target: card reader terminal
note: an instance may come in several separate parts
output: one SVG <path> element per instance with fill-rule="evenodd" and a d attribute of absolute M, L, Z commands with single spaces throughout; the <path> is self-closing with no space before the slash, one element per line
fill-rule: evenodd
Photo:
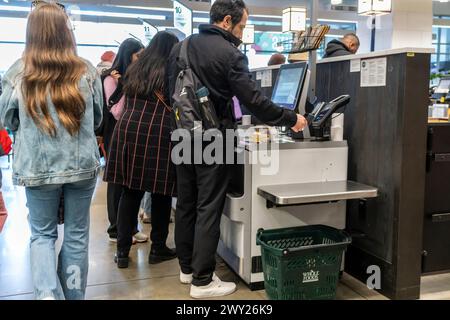
<path fill-rule="evenodd" d="M 331 135 L 331 126 L 332 116 L 342 108 L 346 106 L 350 101 L 350 95 L 343 95 L 327 103 L 322 102 L 318 104 L 313 111 L 313 112 L 305 116 L 311 129 L 312 136 L 317 140 L 329 140 Z"/>

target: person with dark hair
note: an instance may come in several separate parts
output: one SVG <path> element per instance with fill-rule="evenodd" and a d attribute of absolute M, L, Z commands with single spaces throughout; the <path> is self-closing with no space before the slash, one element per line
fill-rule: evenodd
<path fill-rule="evenodd" d="M 277 106 L 259 91 L 249 72 L 247 57 L 238 49 L 250 13 L 242 0 L 217 0 L 210 10 L 210 25 L 199 25 L 200 34 L 188 37 L 188 55 L 190 66 L 203 84 L 209 91 L 209 99 L 213 104 L 223 131 L 234 128 L 235 117 L 233 113 L 233 99 L 234 95 L 253 114 L 263 122 L 270 125 L 290 127 L 297 132 L 303 129 L 307 124 L 306 119 L 292 111 Z M 229 180 L 229 166 L 222 164 L 203 164 L 177 164 L 177 184 L 178 192 L 175 226 L 175 239 L 180 266 L 180 282 L 191 285 L 190 295 L 194 298 L 206 298 L 231 294 L 237 289 L 233 282 L 223 282 L 214 273 L 216 264 L 215 255 L 220 235 L 220 222 Z M 171 97 L 175 90 L 175 84 L 182 67 L 176 63 L 182 49 L 180 44 L 173 49 L 169 59 L 169 73 L 170 91 Z"/>
<path fill-rule="evenodd" d="M 340 40 L 333 40 L 328 43 L 325 54 L 322 58 L 326 58 L 335 57 L 356 54 L 359 49 L 360 45 L 360 41 L 357 35 L 353 33 L 348 33 Z"/>
<path fill-rule="evenodd" d="M 129 66 L 138 59 L 138 55 L 144 48 L 140 41 L 130 38 L 122 42 L 119 48 L 117 56 L 112 66 L 108 69 L 104 71 L 102 76 L 103 80 L 104 98 L 105 98 L 103 110 L 103 130 L 102 135 L 105 148 L 108 157 L 113 132 L 118 119 L 123 111 L 126 99 L 123 90 L 123 81 L 122 77 L 126 72 Z M 107 183 L 107 206 L 108 218 L 110 225 L 107 231 L 111 242 L 117 242 L 117 214 L 121 195 L 123 191 L 123 187 L 121 184 Z M 148 237 L 144 234 L 138 231 L 138 220 L 136 219 L 132 232 L 134 242 L 148 242 Z"/>
<path fill-rule="evenodd" d="M 283 54 L 279 53 L 274 53 L 269 60 L 268 65 L 268 66 L 281 65 L 286 63 L 286 58 Z"/>
<path fill-rule="evenodd" d="M 175 249 L 169 249 L 166 244 L 171 211 L 172 197 L 176 195 L 176 182 L 175 169 L 171 161 L 171 109 L 167 97 L 166 69 L 167 59 L 174 45 L 178 43 L 177 37 L 170 32 L 158 32 L 147 47 L 141 54 L 139 60 L 128 68 L 124 81 L 124 92 L 127 98 L 124 112 L 117 123 L 112 137 L 105 175 L 106 181 L 124 186 L 119 202 L 117 250 L 115 260 L 119 268 L 127 268 L 129 263 L 129 253 L 132 242 L 131 233 L 138 215 L 140 204 L 145 192 L 151 192 L 152 229 L 150 237 L 152 242 L 148 263 L 153 264 L 176 258 Z"/>

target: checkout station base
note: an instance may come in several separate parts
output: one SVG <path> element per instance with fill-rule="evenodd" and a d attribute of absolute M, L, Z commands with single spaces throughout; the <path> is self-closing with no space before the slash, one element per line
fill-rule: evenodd
<path fill-rule="evenodd" d="M 320 224 L 342 229 L 346 228 L 346 200 L 377 197 L 377 189 L 347 180 L 348 156 L 348 147 L 345 141 L 336 142 L 330 141 L 297 141 L 286 138 L 273 142 L 278 153 L 270 157 L 274 163 L 267 164 L 267 148 L 260 149 L 257 143 L 248 143 L 242 148 L 244 163 L 236 166 L 232 173 L 231 190 L 227 196 L 221 223 L 221 236 L 217 252 L 224 260 L 249 286 L 253 290 L 264 289 L 264 279 L 260 248 L 256 244 L 256 236 L 259 229 L 275 229 L 289 227 Z"/>

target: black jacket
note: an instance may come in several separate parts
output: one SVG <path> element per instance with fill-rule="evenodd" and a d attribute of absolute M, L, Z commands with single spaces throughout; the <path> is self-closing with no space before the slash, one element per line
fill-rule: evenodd
<path fill-rule="evenodd" d="M 191 67 L 201 81 L 210 91 L 210 97 L 215 107 L 218 116 L 221 121 L 226 123 L 233 120 L 231 99 L 234 95 L 239 99 L 241 104 L 245 105 L 250 112 L 263 122 L 269 125 L 293 127 L 297 121 L 297 115 L 292 111 L 281 108 L 272 102 L 257 89 L 256 84 L 252 79 L 248 67 L 248 58 L 237 48 L 242 42 L 230 33 L 214 25 L 199 25 L 200 34 L 191 36 L 189 45 L 188 54 Z M 181 70 L 176 61 L 180 52 L 181 42 L 173 50 L 170 56 L 168 67 L 169 94 L 172 98 L 177 77 Z"/>
<path fill-rule="evenodd" d="M 351 55 L 352 54 L 345 44 L 341 42 L 338 40 L 333 40 L 329 42 L 327 46 L 325 56 L 324 54 L 323 58 L 337 57 L 340 56 Z"/>

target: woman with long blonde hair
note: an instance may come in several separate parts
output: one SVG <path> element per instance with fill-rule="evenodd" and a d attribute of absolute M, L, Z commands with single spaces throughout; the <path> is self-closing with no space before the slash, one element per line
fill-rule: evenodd
<path fill-rule="evenodd" d="M 29 15 L 26 36 L 26 44 L 23 56 L 9 69 L 3 80 L 3 94 L 0 99 L 0 119 L 5 126 L 16 132 L 16 142 L 14 147 L 13 180 L 15 185 L 25 186 L 31 231 L 30 250 L 32 275 L 36 299 L 84 299 L 87 281 L 88 265 L 89 211 L 96 182 L 97 173 L 100 166 L 98 148 L 94 131 L 101 123 L 103 102 L 101 82 L 94 66 L 77 56 L 75 41 L 68 17 L 61 6 L 40 2 Z M 58 212 L 61 195 L 64 195 L 64 240 L 57 260 L 54 243 L 58 237 Z"/>

